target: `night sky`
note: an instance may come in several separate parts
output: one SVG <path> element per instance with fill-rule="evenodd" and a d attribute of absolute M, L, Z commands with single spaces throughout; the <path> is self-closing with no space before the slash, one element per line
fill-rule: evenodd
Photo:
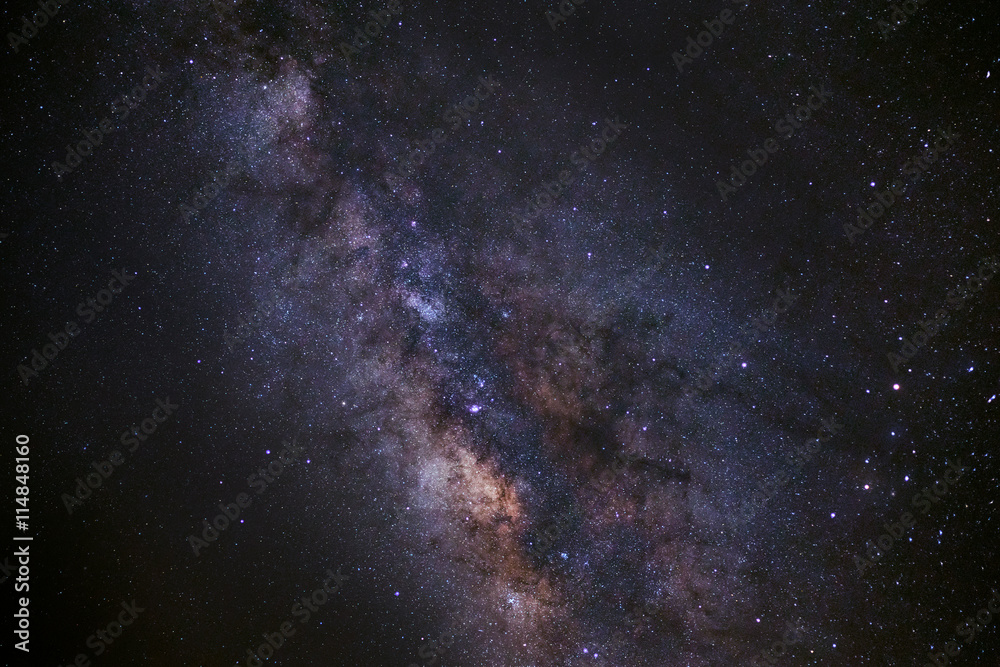
<path fill-rule="evenodd" d="M 16 443 L 29 438 L 28 520 L 1 554 L 8 624 L 22 596 L 30 598 L 30 653 L 16 652 L 9 665 L 502 667 L 825 665 L 1000 665 L 999 447 L 1000 443 L 1000 240 L 996 230 L 1000 59 L 995 2 L 799 2 L 527 2 L 155 1 L 17 0 L 4 6 L 1 268 L 4 290 L 3 506 L 16 514 Z M 16 549 L 30 545 L 30 580 L 18 584 Z"/>

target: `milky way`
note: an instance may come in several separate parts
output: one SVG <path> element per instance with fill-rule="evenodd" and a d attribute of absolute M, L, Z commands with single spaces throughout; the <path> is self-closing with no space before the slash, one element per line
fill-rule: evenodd
<path fill-rule="evenodd" d="M 8 38 L 4 255 L 11 405 L 6 437 L 31 436 L 31 647 L 30 664 L 174 665 L 621 666 L 995 664 L 1000 636 L 981 610 L 996 587 L 997 344 L 996 95 L 989 3 L 782 4 L 506 3 L 186 2 L 70 2 L 25 37 Z M 18 37 L 35 8 L 24 2 L 8 9 L 4 23 Z M 128 602 L 143 608 L 129 624 L 108 629 Z"/>

